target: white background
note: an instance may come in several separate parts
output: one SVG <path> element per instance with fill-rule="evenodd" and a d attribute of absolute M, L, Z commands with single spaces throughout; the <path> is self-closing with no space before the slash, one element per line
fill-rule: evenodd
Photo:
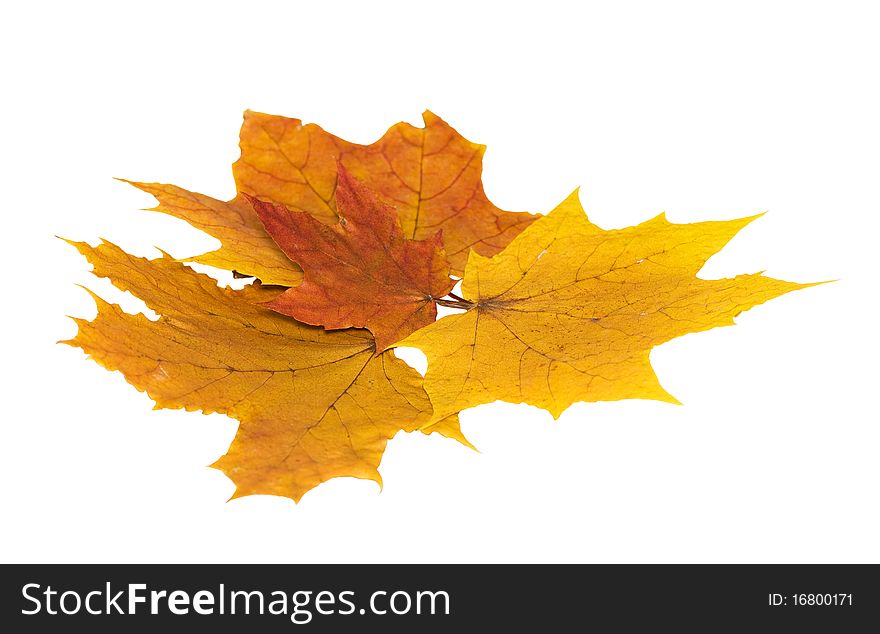
<path fill-rule="evenodd" d="M 880 156 L 877 4 L 849 2 L 536 3 L 153 2 L 145 3 L 17 3 L 3 8 L 2 38 L 3 369 L 0 561 L 260 561 L 880 562 L 877 262 Z M 230 165 L 236 158 L 238 128 L 244 108 L 303 118 L 354 142 L 371 142 L 396 121 L 418 122 L 428 107 L 470 139 L 487 144 L 484 179 L 488 196 L 503 209 L 547 211 L 577 186 L 593 222 L 608 228 L 634 224 L 665 210 L 673 222 L 731 218 L 767 210 L 700 273 L 715 278 L 756 271 L 794 281 L 842 280 L 782 297 L 739 317 L 738 326 L 680 338 L 655 350 L 651 358 L 664 386 L 685 405 L 638 401 L 573 406 L 556 422 L 538 408 L 498 403 L 464 412 L 463 427 L 482 454 L 442 438 L 401 434 L 390 442 L 381 467 L 385 485 L 339 478 L 308 493 L 300 503 L 264 495 L 226 502 L 234 488 L 221 472 L 205 467 L 225 452 L 237 425 L 223 416 L 151 409 L 151 400 L 74 349 L 53 343 L 76 332 L 66 314 L 92 317 L 96 309 L 79 282 L 137 312 L 140 304 L 92 277 L 83 258 L 53 235 L 93 241 L 102 235 L 136 254 L 156 256 L 155 244 L 180 257 L 215 248 L 216 242 L 175 219 L 145 211 L 152 198 L 110 177 L 169 182 L 224 199 L 234 194 Z"/>

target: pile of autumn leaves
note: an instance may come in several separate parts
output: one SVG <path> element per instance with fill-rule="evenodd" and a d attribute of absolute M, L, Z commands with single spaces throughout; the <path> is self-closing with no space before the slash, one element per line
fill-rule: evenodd
<path fill-rule="evenodd" d="M 229 452 L 214 464 L 236 484 L 235 495 L 272 494 L 298 499 L 307 491 L 332 477 L 351 476 L 381 481 L 377 469 L 387 441 L 400 430 L 443 434 L 468 444 L 457 424 L 460 410 L 501 399 L 540 406 L 558 417 L 572 402 L 644 398 L 675 401 L 660 385 L 648 361 L 651 348 L 679 335 L 731 324 L 738 312 L 803 286 L 754 274 L 713 281 L 695 277 L 702 265 L 753 218 L 679 225 L 660 216 L 635 227 L 607 232 L 590 223 L 574 194 L 545 216 L 503 211 L 488 201 L 481 184 L 483 147 L 467 141 L 437 116 L 426 112 L 424 129 L 400 122 L 372 145 L 356 145 L 295 119 L 246 112 L 240 138 L 241 158 L 232 166 L 238 195 L 227 203 L 171 185 L 131 183 L 159 199 L 157 210 L 179 217 L 220 240 L 221 249 L 185 260 L 215 266 L 255 280 L 237 292 L 167 256 L 152 260 L 134 257 L 112 244 L 74 243 L 98 274 L 143 300 L 161 319 L 127 313 L 95 296 L 99 313 L 93 321 L 78 320 L 79 332 L 70 342 L 150 396 L 158 407 L 225 413 L 241 422 Z M 394 355 L 394 346 L 419 347 L 429 359 L 425 378 Z M 438 303 L 460 311 L 436 320 Z M 460 277 L 460 294 L 451 292 Z"/>

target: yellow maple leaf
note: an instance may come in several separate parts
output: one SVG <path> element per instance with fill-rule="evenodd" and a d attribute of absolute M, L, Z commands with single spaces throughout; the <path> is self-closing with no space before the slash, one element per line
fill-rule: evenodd
<path fill-rule="evenodd" d="M 635 227 L 606 231 L 589 222 L 575 192 L 555 209 L 526 229 L 499 254 L 490 258 L 471 253 L 462 282 L 462 297 L 470 303 L 468 312 L 442 318 L 395 345 L 421 348 L 429 360 L 425 386 L 433 404 L 435 420 L 469 407 L 498 400 L 528 403 L 546 409 L 556 418 L 574 402 L 641 398 L 677 402 L 661 386 L 648 360 L 651 348 L 680 335 L 733 324 L 733 318 L 743 311 L 785 293 L 810 286 L 768 278 L 760 274 L 740 275 L 732 279 L 704 280 L 695 276 L 705 262 L 756 216 L 731 221 L 672 224 L 661 215 Z"/>
<path fill-rule="evenodd" d="M 157 321 L 127 313 L 95 296 L 99 315 L 92 321 L 77 319 L 79 333 L 66 343 L 81 348 L 102 366 L 121 371 L 130 383 L 154 399 L 157 408 L 181 408 L 226 414 L 242 422 L 228 453 L 214 464 L 236 483 L 235 497 L 256 493 L 286 496 L 296 500 L 319 483 L 337 476 L 352 476 L 382 482 L 377 469 L 387 441 L 401 430 L 411 431 L 426 425 L 432 408 L 423 389 L 421 376 L 389 351 L 376 355 L 374 338 L 365 330 L 326 331 L 319 327 L 307 326 L 255 304 L 273 299 L 280 291 L 254 285 L 239 291 L 218 288 L 214 279 L 197 273 L 168 257 L 152 260 L 133 257 L 108 242 L 94 248 L 84 243 L 73 243 L 93 265 L 95 275 L 109 278 L 117 287 L 132 292 L 162 317 Z M 453 415 L 424 430 L 438 432 L 467 444 Z"/>
<path fill-rule="evenodd" d="M 239 195 L 229 201 L 223 201 L 169 184 L 124 181 L 154 196 L 160 204 L 148 210 L 162 212 L 182 219 L 221 241 L 221 247 L 214 251 L 183 259 L 259 278 L 266 284 L 294 287 L 300 284 L 303 277 L 301 268 L 290 260 L 267 233 L 249 201 Z"/>

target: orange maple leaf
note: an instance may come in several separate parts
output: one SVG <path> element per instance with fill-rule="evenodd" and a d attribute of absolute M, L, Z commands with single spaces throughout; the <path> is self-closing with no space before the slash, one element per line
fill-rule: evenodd
<path fill-rule="evenodd" d="M 127 381 L 153 398 L 157 408 L 181 408 L 226 414 L 242 423 L 228 452 L 213 465 L 236 483 L 235 497 L 253 494 L 282 495 L 296 500 L 323 481 L 343 475 L 382 482 L 377 469 L 387 442 L 400 430 L 436 432 L 467 444 L 454 414 L 430 425 L 431 406 L 418 373 L 388 351 L 377 353 L 371 333 L 361 329 L 328 332 L 258 306 L 278 294 L 278 289 L 252 284 L 239 291 L 218 288 L 216 281 L 166 257 L 153 260 L 133 257 L 108 242 L 94 248 L 84 243 L 72 243 L 94 266 L 95 275 L 109 278 L 118 288 L 133 293 L 161 316 L 156 321 L 126 312 L 93 294 L 99 312 L 93 321 L 77 319 L 78 334 L 64 343 L 81 348 L 105 368 L 122 372 Z"/>
<path fill-rule="evenodd" d="M 439 117 L 428 111 L 423 114 L 425 126 L 421 129 L 402 122 L 391 127 L 381 139 L 369 145 L 350 143 L 328 133 L 315 124 L 303 125 L 300 120 L 247 111 L 241 133 L 241 157 L 232 167 L 238 191 L 286 205 L 332 222 L 336 220 L 335 192 L 337 160 L 382 198 L 397 208 L 404 234 L 413 239 L 429 238 L 441 229 L 452 273 L 462 274 L 470 249 L 487 256 L 497 253 L 538 217 L 528 213 L 502 211 L 488 200 L 481 184 L 482 162 L 485 146 L 469 142 Z"/>

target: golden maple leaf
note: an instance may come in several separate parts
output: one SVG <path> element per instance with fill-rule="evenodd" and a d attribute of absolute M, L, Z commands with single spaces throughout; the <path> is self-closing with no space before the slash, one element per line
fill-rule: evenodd
<path fill-rule="evenodd" d="M 94 295 L 99 315 L 92 321 L 77 319 L 78 334 L 66 343 L 81 348 L 105 368 L 121 371 L 131 384 L 150 395 L 158 408 L 181 408 L 226 414 L 242 422 L 228 453 L 214 464 L 236 483 L 235 497 L 259 493 L 286 496 L 296 500 L 319 483 L 337 476 L 352 476 L 382 482 L 377 469 L 387 441 L 399 431 L 425 427 L 432 409 L 423 388 L 421 376 L 389 351 L 376 355 L 374 338 L 366 330 L 329 331 L 300 323 L 255 304 L 273 299 L 280 292 L 253 284 L 240 291 L 219 288 L 214 279 L 197 273 L 166 256 L 155 260 L 133 257 L 108 242 L 94 248 L 84 243 L 72 243 L 93 265 L 95 274 L 136 295 L 161 316 L 158 321 L 126 313 Z M 466 443 L 454 415 L 427 428 Z"/>
<path fill-rule="evenodd" d="M 220 240 L 222 246 L 214 251 L 183 259 L 255 277 L 267 284 L 294 287 L 302 282 L 302 270 L 288 259 L 266 232 L 259 218 L 248 201 L 240 195 L 225 202 L 169 184 L 124 181 L 154 196 L 160 204 L 150 210 L 163 212 L 185 220 L 195 227 Z"/>
<path fill-rule="evenodd" d="M 267 234 L 242 193 L 307 213 L 329 224 L 337 223 L 335 195 L 338 161 L 383 199 L 395 207 L 405 236 L 414 240 L 430 239 L 440 230 L 452 273 L 461 274 L 470 248 L 487 256 L 498 252 L 537 217 L 528 213 L 503 211 L 491 203 L 484 193 L 481 182 L 483 146 L 467 141 L 439 117 L 425 111 L 423 129 L 402 122 L 392 126 L 380 140 L 368 145 L 349 143 L 313 124 L 302 125 L 301 120 L 246 111 L 240 135 L 241 158 L 232 166 L 238 194 L 228 203 L 172 185 L 126 181 L 159 199 L 155 210 L 177 216 L 222 241 L 218 251 L 186 259 L 259 277 L 264 283 L 295 287 L 303 279 L 299 267 L 289 261 Z"/>
<path fill-rule="evenodd" d="M 743 311 L 785 293 L 812 285 L 780 281 L 758 274 L 738 276 L 732 279 L 704 280 L 695 276 L 705 262 L 756 216 L 730 221 L 672 224 L 662 215 L 632 228 L 605 231 L 589 222 L 575 192 L 555 209 L 526 229 L 500 253 L 490 259 L 472 252 L 462 282 L 462 296 L 472 304 L 466 313 L 448 316 L 416 332 L 396 345 L 420 348 L 429 360 L 425 383 L 437 419 L 469 407 L 498 400 L 528 403 L 546 409 L 556 418 L 574 402 L 642 398 L 676 402 L 660 385 L 648 359 L 651 348 L 680 335 L 733 324 L 733 318 Z"/>

